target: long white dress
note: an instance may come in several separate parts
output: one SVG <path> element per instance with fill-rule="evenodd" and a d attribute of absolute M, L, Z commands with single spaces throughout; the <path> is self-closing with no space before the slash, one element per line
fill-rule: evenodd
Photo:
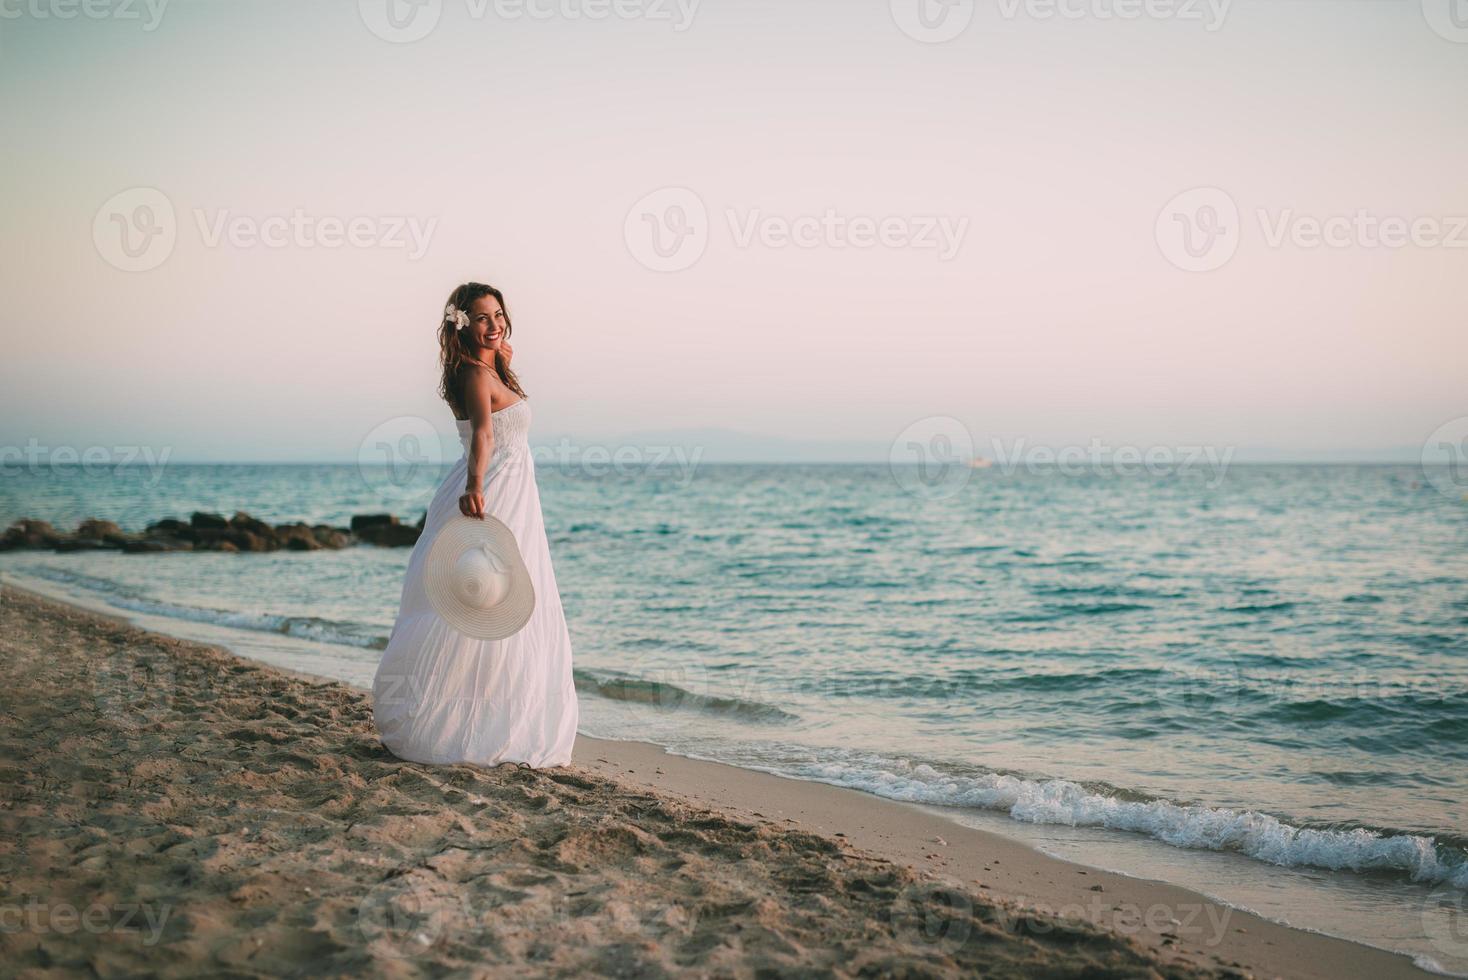
<path fill-rule="evenodd" d="M 465 486 L 472 422 L 456 419 L 464 452 L 436 491 L 407 568 L 399 613 L 374 679 L 374 717 L 382 742 L 394 755 L 407 760 L 432 764 L 467 763 L 490 766 L 513 761 L 537 768 L 569 764 L 578 722 L 578 702 L 572 676 L 572 648 L 552 565 L 528 437 L 532 410 L 523 399 L 492 414 L 494 449 L 484 477 L 485 511 L 503 521 L 513 532 L 534 585 L 536 606 L 524 629 L 505 639 L 483 640 L 461 634 L 438 615 L 422 586 L 424 562 L 438 530 L 456 513 Z"/>

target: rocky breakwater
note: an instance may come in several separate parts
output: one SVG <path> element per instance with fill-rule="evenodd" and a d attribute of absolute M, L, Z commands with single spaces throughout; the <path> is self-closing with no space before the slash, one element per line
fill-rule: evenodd
<path fill-rule="evenodd" d="M 404 525 L 392 514 L 355 515 L 347 528 L 299 522 L 272 525 L 241 511 L 228 518 L 216 513 L 194 512 L 188 522 L 170 517 L 150 524 L 141 532 L 124 532 L 115 522 L 93 518 L 81 522 L 73 532 L 59 531 L 48 522 L 31 519 L 16 520 L 0 537 L 0 551 L 21 550 L 51 550 L 61 552 L 92 550 L 115 550 L 132 553 L 187 551 L 262 552 L 282 550 L 307 551 L 344 548 L 360 543 L 389 547 L 413 546 L 421 533 L 426 515 L 415 525 Z"/>

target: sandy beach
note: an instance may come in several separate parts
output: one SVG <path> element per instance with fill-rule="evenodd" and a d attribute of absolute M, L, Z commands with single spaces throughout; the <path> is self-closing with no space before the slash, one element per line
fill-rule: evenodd
<path fill-rule="evenodd" d="M 1332 3 L 1211 0 L 884 0 L 867 3 L 703 3 L 699 0 L 339 0 L 335 3 L 0 0 L 0 97 L 8 134 L 0 457 L 0 978 L 837 977 L 1468 979 L 1468 277 L 1464 127 L 1448 94 L 1468 87 L 1468 0 Z"/>
<path fill-rule="evenodd" d="M 1274 924 L 1175 887 L 1079 867 L 913 807 L 846 790 L 676 757 L 648 744 L 578 738 L 576 765 L 559 769 L 429 767 L 395 760 L 376 741 L 366 694 L 343 685 L 285 672 L 6 586 L 0 592 L 0 730 L 4 751 L 0 821 L 0 942 L 6 974 L 18 976 L 505 976 L 540 975 L 1145 977 L 1266 976 L 1325 978 L 1425 976 L 1406 957 Z"/>

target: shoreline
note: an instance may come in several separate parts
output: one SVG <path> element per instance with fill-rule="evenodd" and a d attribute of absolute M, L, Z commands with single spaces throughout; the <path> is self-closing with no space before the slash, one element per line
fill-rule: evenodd
<path fill-rule="evenodd" d="M 795 819 L 802 827 L 827 836 L 839 834 L 857 846 L 916 870 L 943 876 L 1050 913 L 1071 914 L 1082 909 L 1087 920 L 1140 941 L 1160 953 L 1180 952 L 1260 975 L 1326 980 L 1442 976 L 1418 967 L 1407 954 L 1276 922 L 1177 885 L 1074 863 L 1042 853 L 1025 842 L 962 824 L 920 805 L 890 800 L 848 788 L 768 774 L 717 762 L 677 756 L 651 743 L 578 737 L 576 762 L 748 817 L 759 814 Z"/>
<path fill-rule="evenodd" d="M 651 743 L 599 739 L 579 734 L 571 771 L 580 771 L 747 821 L 800 831 L 905 867 L 921 877 L 971 892 L 976 903 L 991 899 L 1029 909 L 1045 922 L 1055 913 L 1094 924 L 1124 942 L 1129 940 L 1178 969 L 1194 966 L 1266 976 L 1322 978 L 1431 976 L 1407 955 L 1277 923 L 1170 884 L 1087 867 L 1045 855 L 1027 843 L 964 825 L 930 809 L 823 783 L 799 780 L 672 754 Z M 123 614 L 104 613 L 6 581 L 4 591 L 60 605 L 107 627 L 152 637 L 163 636 L 132 625 Z M 315 676 L 264 665 L 228 651 L 227 656 L 320 689 L 354 690 Z M 170 644 L 203 651 L 211 646 L 167 637 Z M 1069 935 L 1070 926 L 1055 926 L 1054 935 Z"/>

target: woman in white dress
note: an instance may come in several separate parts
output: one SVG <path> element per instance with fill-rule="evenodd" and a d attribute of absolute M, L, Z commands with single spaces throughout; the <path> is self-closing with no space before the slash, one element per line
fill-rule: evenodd
<path fill-rule="evenodd" d="M 374 718 L 384 745 L 399 758 L 433 764 L 466 763 L 491 766 L 510 761 L 537 768 L 569 764 L 578 721 L 578 703 L 573 681 L 571 644 L 552 565 L 528 439 L 531 413 L 527 398 L 511 368 L 510 321 L 500 290 L 480 283 L 466 283 L 453 290 L 439 330 L 442 370 L 440 393 L 454 413 L 465 452 L 441 483 L 429 507 L 421 535 L 409 559 L 398 616 L 374 680 Z M 503 640 L 483 640 L 461 634 L 438 615 L 423 588 L 424 561 L 438 529 L 458 512 L 478 519 L 490 513 L 512 529 L 535 589 L 536 605 L 524 628 Z"/>

